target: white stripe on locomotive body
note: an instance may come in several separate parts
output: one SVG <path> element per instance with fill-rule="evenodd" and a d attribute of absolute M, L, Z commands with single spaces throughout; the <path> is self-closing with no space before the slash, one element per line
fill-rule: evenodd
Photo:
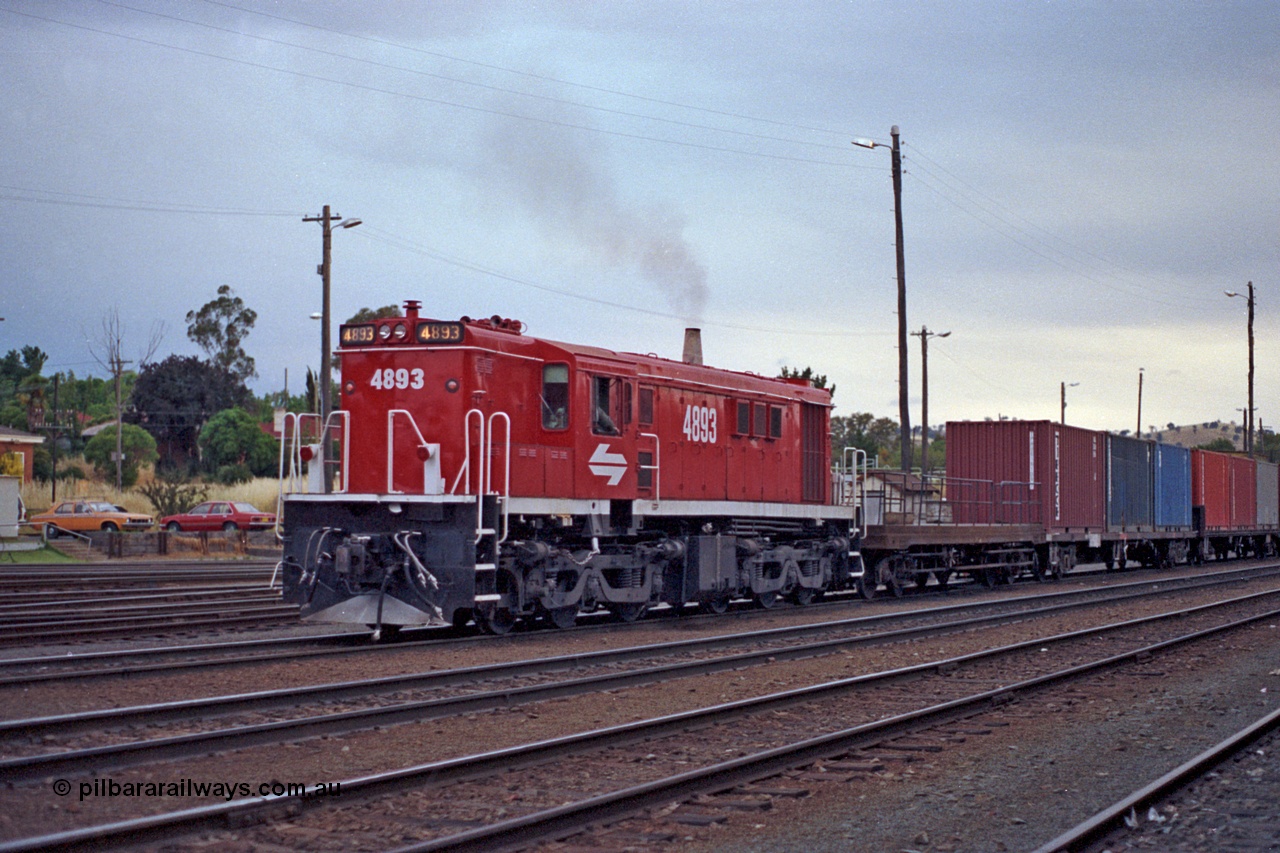
<path fill-rule="evenodd" d="M 851 506 L 724 501 L 653 500 L 638 499 L 631 501 L 633 517 L 711 517 L 782 518 L 820 523 L 831 521 L 853 521 L 855 509 Z M 513 497 L 508 499 L 508 512 L 513 515 L 546 516 L 597 516 L 610 514 L 610 500 L 531 497 Z M 285 502 L 321 503 L 344 502 L 395 505 L 422 504 L 463 504 L 476 502 L 476 495 L 393 495 L 378 493 L 352 494 L 298 494 L 285 495 Z"/>

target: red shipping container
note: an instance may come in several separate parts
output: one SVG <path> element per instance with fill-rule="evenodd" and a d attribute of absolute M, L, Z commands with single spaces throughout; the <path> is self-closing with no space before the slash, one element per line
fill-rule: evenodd
<path fill-rule="evenodd" d="M 1230 456 L 1231 484 L 1231 525 L 1235 530 L 1252 530 L 1257 528 L 1257 477 L 1256 460 L 1246 456 Z"/>
<path fill-rule="evenodd" d="M 1231 465 L 1232 457 L 1226 454 L 1198 449 L 1192 449 L 1192 505 L 1204 507 L 1205 530 L 1229 530 L 1232 526 L 1232 508 Z"/>
<path fill-rule="evenodd" d="M 1102 530 L 1105 524 L 1105 433 L 1044 421 L 971 421 L 947 423 L 946 442 L 948 499 L 953 505 L 953 519 L 960 523 L 1037 523 L 1052 531 Z M 991 494 L 991 502 L 983 502 L 984 492 Z M 952 501 L 962 494 L 967 500 Z"/>

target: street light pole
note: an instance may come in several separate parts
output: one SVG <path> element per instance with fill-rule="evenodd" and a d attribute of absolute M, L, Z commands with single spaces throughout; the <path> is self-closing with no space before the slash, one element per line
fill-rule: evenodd
<path fill-rule="evenodd" d="M 895 214 L 895 235 L 898 313 L 899 397 L 901 467 L 904 472 L 910 472 L 912 465 L 912 446 L 908 399 L 909 393 L 908 373 L 905 268 L 901 195 L 902 174 L 899 127 L 895 125 L 891 127 L 892 179 Z M 855 139 L 851 144 L 866 148 L 884 147 L 882 143 L 867 139 Z"/>
<path fill-rule="evenodd" d="M 325 494 L 331 492 L 331 482 L 327 473 L 326 449 L 328 442 L 328 423 L 331 410 L 331 341 L 330 337 L 331 317 L 331 252 L 332 228 L 334 221 L 340 219 L 340 215 L 331 213 L 330 205 L 325 205 L 320 216 L 302 218 L 304 222 L 319 222 L 322 227 L 322 262 L 316 271 L 322 276 L 321 383 L 320 393 L 321 403 L 321 450 L 317 461 L 322 467 Z M 340 228 L 352 228 L 362 223 L 360 219 L 347 219 L 337 223 Z"/>
<path fill-rule="evenodd" d="M 1245 450 L 1251 457 L 1253 454 L 1253 429 L 1255 361 L 1254 356 L 1254 321 L 1255 305 L 1254 288 L 1251 281 L 1247 285 L 1247 323 L 1248 345 L 1248 408 L 1244 416 L 1245 438 Z M 1229 297 L 1244 297 L 1239 293 L 1231 291 L 1223 291 Z"/>
<path fill-rule="evenodd" d="M 1138 390 L 1137 415 L 1137 428 L 1135 434 L 1135 438 L 1141 438 L 1142 405 L 1143 377 L 1145 368 L 1139 367 Z"/>
<path fill-rule="evenodd" d="M 1067 406 L 1066 399 L 1066 387 L 1075 387 L 1079 385 L 1078 381 L 1069 384 L 1064 381 L 1061 384 L 1061 389 L 1060 393 L 1061 397 L 1060 410 L 1060 423 L 1065 425 L 1065 410 Z"/>
<path fill-rule="evenodd" d="M 944 338 L 950 335 L 950 331 L 939 333 L 930 332 L 925 325 L 919 332 L 911 332 L 912 335 L 920 337 L 922 349 L 922 418 L 921 422 L 922 434 L 922 448 L 921 471 L 922 478 L 927 473 L 928 469 L 928 370 L 928 340 L 932 337 Z"/>

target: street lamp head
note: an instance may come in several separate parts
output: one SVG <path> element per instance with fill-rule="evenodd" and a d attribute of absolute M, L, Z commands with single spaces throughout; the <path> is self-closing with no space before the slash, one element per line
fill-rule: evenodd
<path fill-rule="evenodd" d="M 339 228 L 347 229 L 355 227 L 362 224 L 362 220 L 358 218 L 347 218 L 338 223 Z"/>
<path fill-rule="evenodd" d="M 852 140 L 852 144 L 856 146 L 871 149 L 878 147 L 884 147 L 882 143 L 878 143 L 871 139 L 867 138 L 856 138 Z"/>
<path fill-rule="evenodd" d="M 945 331 L 947 332 L 939 333 L 935 337 L 944 338 L 950 336 L 951 332 L 949 331 Z"/>
<path fill-rule="evenodd" d="M 323 319 L 323 314 L 320 312 L 313 312 L 309 315 L 311 320 L 319 320 Z"/>

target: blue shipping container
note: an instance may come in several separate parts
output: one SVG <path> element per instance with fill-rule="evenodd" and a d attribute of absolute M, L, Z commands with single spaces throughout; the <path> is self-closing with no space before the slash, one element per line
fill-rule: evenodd
<path fill-rule="evenodd" d="M 1156 444 L 1154 477 L 1155 499 L 1155 524 L 1159 529 L 1191 528 L 1192 481 L 1190 449 L 1167 444 Z"/>
<path fill-rule="evenodd" d="M 1112 530 L 1148 530 L 1154 525 L 1153 490 L 1154 442 L 1113 435 L 1108 435 L 1107 440 L 1108 455 L 1107 474 L 1107 527 Z"/>

